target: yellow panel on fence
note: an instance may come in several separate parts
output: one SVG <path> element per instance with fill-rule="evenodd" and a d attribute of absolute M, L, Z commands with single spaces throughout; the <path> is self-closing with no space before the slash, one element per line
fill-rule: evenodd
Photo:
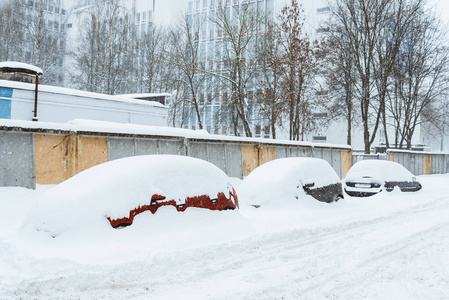
<path fill-rule="evenodd" d="M 84 137 L 80 137 L 72 135 L 53 135 L 35 134 L 35 143 L 36 183 L 41 184 L 57 184 L 62 182 L 82 171 L 90 167 L 106 162 L 108 159 L 108 138 Z"/>
<path fill-rule="evenodd" d="M 75 150 L 76 146 L 74 142 L 74 136 L 49 135 L 37 134 L 35 136 L 35 159 L 36 183 L 41 184 L 56 184 L 62 182 L 75 174 Z"/>
<path fill-rule="evenodd" d="M 257 145 L 242 145 L 243 171 L 243 176 L 247 176 L 259 165 L 258 161 L 259 157 Z"/>
<path fill-rule="evenodd" d="M 258 148 L 259 160 L 259 164 L 257 165 L 261 165 L 265 163 L 275 159 L 275 147 L 261 146 L 259 146 Z"/>
<path fill-rule="evenodd" d="M 394 153 L 390 152 L 389 156 L 389 160 L 394 162 Z"/>
<path fill-rule="evenodd" d="M 433 162 L 432 155 L 426 154 L 424 155 L 423 164 L 423 173 L 424 175 L 428 175 L 432 174 L 432 164 Z"/>
<path fill-rule="evenodd" d="M 103 138 L 91 137 L 77 136 L 77 165 L 76 169 L 77 173 L 78 173 L 91 167 L 108 161 L 108 138 Z"/>
<path fill-rule="evenodd" d="M 348 150 L 349 151 L 342 150 L 341 153 L 341 165 L 342 175 L 341 173 L 342 178 L 345 178 L 346 175 L 352 166 L 352 151 Z"/>

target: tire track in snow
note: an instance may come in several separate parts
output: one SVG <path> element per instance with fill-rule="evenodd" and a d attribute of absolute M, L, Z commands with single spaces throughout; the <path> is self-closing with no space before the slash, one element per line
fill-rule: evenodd
<path fill-rule="evenodd" d="M 420 215 L 434 215 L 436 210 L 449 216 L 449 203 L 442 198 L 423 205 L 417 206 L 372 219 L 360 219 L 353 222 L 341 223 L 334 227 L 318 225 L 310 228 L 292 229 L 266 234 L 260 234 L 245 240 L 177 253 L 169 253 L 112 268 L 105 266 L 81 266 L 77 271 L 69 270 L 63 274 L 49 273 L 42 276 L 25 279 L 20 283 L 20 287 L 9 292 L 17 297 L 36 296 L 49 299 L 66 298 L 107 298 L 114 299 L 148 297 L 159 299 L 181 298 L 210 299 L 227 299 L 231 298 L 244 299 L 275 299 L 285 295 L 289 298 L 314 298 L 318 295 L 334 299 L 346 289 L 338 289 L 341 284 L 356 286 L 361 270 L 372 277 L 380 263 L 393 257 L 401 250 L 415 246 L 419 250 L 421 246 L 419 239 L 426 237 L 436 238 L 448 229 L 448 221 L 433 220 L 434 224 L 427 229 L 402 237 L 398 240 L 384 241 L 384 245 L 374 247 L 359 257 L 354 254 L 354 249 L 370 241 L 367 237 L 377 230 L 380 242 L 382 231 L 386 228 L 399 227 L 405 223 L 411 223 Z M 72 291 L 64 290 L 65 286 L 72 287 Z M 444 229 L 434 230 L 440 226 Z"/>

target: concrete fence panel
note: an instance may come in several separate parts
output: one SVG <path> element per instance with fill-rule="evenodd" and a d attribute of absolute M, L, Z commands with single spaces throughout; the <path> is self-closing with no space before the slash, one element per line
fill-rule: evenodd
<path fill-rule="evenodd" d="M 449 172 L 449 167 L 448 154 L 442 153 L 419 152 L 415 151 L 397 150 L 387 150 L 391 161 L 394 161 L 402 165 L 411 172 L 416 175 L 440 174 Z"/>
<path fill-rule="evenodd" d="M 136 152 L 135 145 L 135 139 L 127 138 L 118 138 L 110 137 L 108 140 L 108 158 L 111 162 L 113 160 L 131 156 L 134 156 Z"/>
<path fill-rule="evenodd" d="M 243 178 L 244 171 L 243 162 L 243 150 L 241 144 L 233 143 L 225 143 L 225 147 L 226 167 L 224 171 L 228 176 L 232 177 Z"/>
<path fill-rule="evenodd" d="M 188 151 L 187 149 L 188 156 L 206 160 L 208 160 L 208 151 L 207 144 L 203 142 L 194 142 L 190 141 L 188 144 Z"/>
<path fill-rule="evenodd" d="M 135 155 L 151 155 L 158 154 L 158 141 L 156 140 L 150 139 L 136 138 L 134 139 L 135 145 Z"/>
<path fill-rule="evenodd" d="M 10 132 L 0 131 L 0 186 L 18 186 L 35 189 L 35 173 L 34 150 L 34 141 L 33 134 L 20 132 Z"/>
<path fill-rule="evenodd" d="M 226 172 L 226 161 L 228 158 L 226 155 L 226 145 L 223 143 L 209 143 L 211 144 L 206 144 L 207 146 L 207 160 L 215 165 L 225 172 Z M 241 158 L 241 155 L 236 156 Z M 229 159 L 233 159 L 230 156 Z"/>
<path fill-rule="evenodd" d="M 171 140 L 159 139 L 158 142 L 158 154 L 163 154 L 182 155 L 186 155 L 186 151 L 185 147 L 184 140 L 176 140 L 178 139 Z"/>

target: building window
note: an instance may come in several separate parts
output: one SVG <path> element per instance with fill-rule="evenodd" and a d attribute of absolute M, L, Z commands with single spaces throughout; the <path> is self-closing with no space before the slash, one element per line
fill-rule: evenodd
<path fill-rule="evenodd" d="M 330 12 L 330 7 L 324 7 L 322 8 L 318 8 L 317 11 L 318 14 L 321 14 Z"/>
<path fill-rule="evenodd" d="M 264 132 L 264 138 L 270 138 L 270 127 L 266 126 L 265 125 Z"/>
<path fill-rule="evenodd" d="M 327 141 L 327 137 L 325 136 L 313 136 L 312 139 L 313 142 L 321 142 L 325 143 Z"/>
<path fill-rule="evenodd" d="M 255 128 L 255 137 L 260 137 L 261 135 L 261 127 L 260 125 L 256 125 Z"/>
<path fill-rule="evenodd" d="M 189 2 L 188 5 L 188 13 L 192 13 L 193 11 L 193 2 Z"/>

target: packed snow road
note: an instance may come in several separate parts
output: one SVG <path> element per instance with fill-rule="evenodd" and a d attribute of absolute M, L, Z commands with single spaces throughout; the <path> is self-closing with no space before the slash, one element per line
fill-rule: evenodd
<path fill-rule="evenodd" d="M 175 227 L 168 226 L 179 216 L 169 212 L 161 215 L 158 226 L 143 221 L 125 229 L 100 236 L 94 233 L 80 237 L 75 234 L 53 239 L 45 237 L 33 238 L 15 233 L 14 227 L 0 235 L 0 298 L 9 299 L 263 299 L 447 299 L 449 292 L 449 196 L 447 192 L 449 180 L 447 176 L 423 176 L 423 192 L 411 193 L 396 192 L 360 199 L 351 197 L 334 204 L 315 203 L 291 209 L 241 207 L 240 212 L 228 212 L 225 218 L 214 217 L 207 220 L 207 224 L 198 222 L 198 212 L 187 213 Z M 0 201 L 0 220 L 5 220 L 2 212 L 6 203 Z"/>

